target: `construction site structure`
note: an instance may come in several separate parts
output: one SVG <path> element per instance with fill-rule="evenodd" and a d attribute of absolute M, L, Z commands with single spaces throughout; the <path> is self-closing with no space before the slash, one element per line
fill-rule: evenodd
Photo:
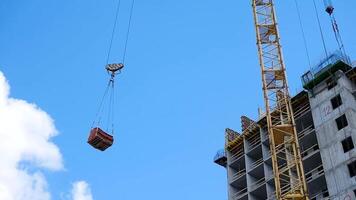
<path fill-rule="evenodd" d="M 265 114 L 256 122 L 246 117 L 241 117 L 242 133 L 240 134 L 230 129 L 226 129 L 226 135 L 225 152 L 217 154 L 215 162 L 227 168 L 229 180 L 229 199 L 265 199 L 288 200 L 306 200 L 319 198 L 321 193 L 323 199 L 330 196 L 340 197 L 340 188 L 330 195 L 325 179 L 320 179 L 315 186 L 309 185 L 310 173 L 323 171 L 323 164 L 314 167 L 315 163 L 320 163 L 324 155 L 322 150 L 319 157 L 313 157 L 309 164 L 304 159 L 309 150 L 318 150 L 321 145 L 317 140 L 319 126 L 324 126 L 324 122 L 318 121 L 320 116 L 316 113 L 320 112 L 320 100 L 317 96 L 324 97 L 320 84 L 327 80 L 332 82 L 330 86 L 326 83 L 328 89 L 334 88 L 341 74 L 349 70 L 353 72 L 351 64 L 344 51 L 327 56 L 317 67 L 302 76 L 303 86 L 309 92 L 302 92 L 294 98 L 293 103 L 289 93 L 285 66 L 282 53 L 274 5 L 274 0 L 252 0 L 252 4 L 256 34 L 259 59 L 262 77 L 263 92 L 265 105 Z M 332 108 L 337 110 L 339 114 L 342 100 L 341 95 L 333 91 Z M 336 119 L 338 132 L 348 126 L 346 112 Z M 356 174 L 356 161 L 352 161 L 348 165 L 351 178 Z M 353 148 L 352 136 L 346 143 L 347 148 Z M 354 85 L 339 84 L 345 87 L 350 86 L 350 94 L 354 94 Z M 298 130 L 297 119 L 302 121 L 302 130 Z M 323 127 L 321 132 L 331 130 L 331 124 L 327 127 Z M 356 108 L 356 104 L 351 103 L 349 108 Z M 333 189 L 338 184 L 334 182 Z M 328 109 L 328 114 L 333 112 Z M 354 115 L 349 116 L 352 120 Z M 355 103 L 355 96 L 352 101 Z M 305 142 L 302 138 L 307 138 Z M 308 173 L 306 177 L 305 170 Z"/>
<path fill-rule="evenodd" d="M 300 92 L 290 99 L 296 126 L 297 136 L 300 146 L 301 155 L 309 199 L 314 200 L 328 199 L 335 200 L 351 200 L 356 199 L 356 82 L 356 67 L 351 65 L 348 57 L 343 57 L 342 53 L 336 52 L 329 58 L 323 60 L 314 68 L 303 75 L 301 79 L 305 90 Z M 242 134 L 227 128 L 225 132 L 226 145 L 224 151 L 220 151 L 214 158 L 215 162 L 227 169 L 228 200 L 255 200 L 276 199 L 275 177 L 273 170 L 273 163 L 270 146 L 270 138 L 268 133 L 267 118 L 263 113 L 258 120 L 254 121 L 246 117 L 241 117 Z"/>
<path fill-rule="evenodd" d="M 252 0 L 252 3 L 256 33 L 258 52 L 262 77 L 262 81 L 266 115 L 267 132 L 268 132 L 271 157 L 272 167 L 274 176 L 275 198 L 285 200 L 308 200 L 307 189 L 302 160 L 301 159 L 299 142 L 297 136 L 295 124 L 286 75 L 286 70 L 283 59 L 276 17 L 274 4 L 273 0 Z M 254 122 L 248 122 L 249 126 L 255 126 Z M 226 149 L 232 149 L 229 143 Z M 247 130 L 246 134 L 249 133 L 249 129 L 243 129 Z"/>

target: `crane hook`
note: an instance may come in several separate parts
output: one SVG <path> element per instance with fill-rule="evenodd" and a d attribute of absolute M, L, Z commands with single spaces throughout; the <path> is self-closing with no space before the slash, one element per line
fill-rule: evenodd
<path fill-rule="evenodd" d="M 110 71 L 111 75 L 112 80 L 113 79 L 117 71 L 121 72 L 121 69 L 123 69 L 124 65 L 123 63 L 115 63 L 111 64 L 107 64 L 105 68 L 109 74 Z"/>

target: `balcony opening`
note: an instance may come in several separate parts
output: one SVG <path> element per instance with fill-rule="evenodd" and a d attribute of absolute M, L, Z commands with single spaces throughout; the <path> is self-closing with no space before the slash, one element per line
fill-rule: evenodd
<path fill-rule="evenodd" d="M 332 98 L 331 101 L 331 102 L 333 109 L 335 109 L 342 105 L 342 100 L 340 94 L 338 94 L 338 95 Z"/>
<path fill-rule="evenodd" d="M 356 176 L 356 160 L 354 161 L 349 164 L 348 163 L 348 168 L 350 175 L 350 177 L 352 177 Z"/>
<path fill-rule="evenodd" d="M 348 126 L 348 122 L 345 114 L 343 114 L 343 115 L 336 119 L 335 122 L 336 120 L 338 130 L 340 130 L 347 126 Z"/>
<path fill-rule="evenodd" d="M 322 195 L 325 199 L 325 197 L 329 197 L 329 193 L 327 189 L 324 189 L 322 192 L 323 195 Z"/>
<path fill-rule="evenodd" d="M 353 141 L 351 136 L 347 138 L 342 141 L 342 144 L 344 152 L 345 153 L 353 149 L 354 147 Z"/>

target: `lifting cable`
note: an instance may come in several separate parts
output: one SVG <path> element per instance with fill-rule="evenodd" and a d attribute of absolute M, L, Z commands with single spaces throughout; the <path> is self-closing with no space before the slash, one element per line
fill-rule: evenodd
<path fill-rule="evenodd" d="M 107 123 L 106 130 L 110 131 L 109 126 L 110 122 L 111 124 L 111 130 L 110 132 L 114 133 L 114 122 L 113 124 L 114 118 L 114 76 L 111 76 L 111 77 L 107 85 L 103 95 L 100 101 L 99 107 L 98 108 L 93 122 L 91 128 L 98 127 L 101 125 L 102 119 L 103 114 L 105 110 L 105 107 L 107 107 L 107 112 L 108 114 L 106 118 L 107 119 Z M 107 100 L 107 98 L 108 94 L 109 96 Z"/>
<path fill-rule="evenodd" d="M 344 46 L 338 26 L 334 15 L 330 15 L 330 19 L 332 24 L 332 27 L 334 32 L 335 38 L 337 42 L 339 49 L 344 55 L 345 57 L 347 56 Z"/>
<path fill-rule="evenodd" d="M 109 99 L 108 114 L 108 119 L 106 127 L 106 131 L 107 130 L 113 134 L 114 134 L 114 90 L 114 78 L 111 78 L 109 82 L 111 86 Z M 110 129 L 110 124 L 111 126 L 111 132 Z"/>
<path fill-rule="evenodd" d="M 296 9 L 298 14 L 299 22 L 303 38 L 305 48 L 309 64 L 310 72 L 312 72 L 312 68 L 310 59 L 309 52 L 307 45 L 305 34 L 301 18 L 301 15 L 298 3 L 297 4 L 297 0 L 295 0 Z M 313 0 L 313 1 L 315 12 L 317 19 L 322 40 L 324 49 L 326 56 L 327 59 L 328 57 L 328 55 L 324 38 L 323 32 L 321 26 L 320 20 L 318 14 L 316 5 L 315 0 Z M 342 53 L 345 53 L 343 46 L 341 39 L 341 36 L 340 39 L 341 44 L 340 46 L 336 33 L 337 35 L 336 31 L 338 32 L 336 21 L 334 17 L 330 15 L 330 17 L 333 18 L 335 23 L 334 24 L 332 19 L 331 18 L 332 22 L 335 35 L 335 36 L 339 45 L 340 50 L 344 50 Z M 333 81 L 336 81 L 336 77 L 328 70 L 329 75 L 331 76 Z M 334 86 L 333 91 L 335 97 L 337 94 L 336 88 Z M 339 186 L 337 183 L 335 175 L 333 177 L 335 181 L 337 188 L 339 188 Z M 341 113 L 340 106 L 339 108 L 338 106 L 338 110 L 339 116 Z M 329 155 L 331 155 L 329 151 L 328 150 Z M 334 165 L 331 166 L 334 168 Z M 314 79 L 313 77 L 313 81 L 314 83 Z M 340 48 L 342 47 L 343 49 Z"/>
<path fill-rule="evenodd" d="M 332 4 L 331 0 L 325 1 L 327 0 L 324 0 L 325 10 L 325 12 L 327 12 L 329 16 L 333 30 L 336 41 L 338 45 L 340 51 L 346 59 L 347 56 L 342 39 L 334 13 L 334 8 Z"/>
<path fill-rule="evenodd" d="M 134 8 L 135 0 L 132 0 L 130 11 L 129 18 L 128 26 L 126 34 L 125 44 L 124 47 L 124 51 L 122 61 L 123 64 L 125 64 L 126 53 L 127 51 L 127 46 L 130 32 L 132 17 Z"/>
<path fill-rule="evenodd" d="M 309 64 L 310 71 L 312 72 L 312 68 L 310 58 L 306 40 L 304 29 L 302 23 L 300 11 L 299 6 L 297 2 L 297 0 L 295 0 L 295 3 L 298 15 L 299 21 L 300 26 L 303 37 L 304 44 L 308 60 Z M 337 41 L 340 49 L 341 51 L 343 50 L 342 54 L 343 53 L 346 55 L 344 47 L 342 43 L 341 36 L 340 38 L 341 46 L 338 40 L 336 30 L 339 34 L 337 27 L 336 21 L 334 17 L 330 15 L 330 16 L 332 22 L 335 35 Z M 321 36 L 323 43 L 324 49 L 326 56 L 326 58 L 328 58 L 328 54 L 326 48 L 324 37 L 321 27 L 319 18 L 316 5 L 315 2 L 315 0 L 313 0 L 315 11 L 319 26 L 319 31 L 320 29 Z M 331 76 L 333 81 L 337 81 L 335 76 L 328 70 L 329 75 Z M 337 94 L 336 88 L 335 87 L 332 89 L 334 94 L 332 95 L 336 96 Z M 339 186 L 337 183 L 335 175 L 333 177 L 335 181 L 337 189 Z M 341 115 L 341 109 L 339 105 L 338 110 L 339 115 Z M 329 154 L 331 158 L 331 155 L 329 151 L 328 151 Z M 331 166 L 334 168 L 334 165 Z M 335 20 L 333 23 L 333 19 Z M 313 81 L 314 83 L 314 79 L 313 77 Z"/>
<path fill-rule="evenodd" d="M 313 0 L 315 14 L 316 16 L 319 28 L 319 29 L 321 36 L 322 41 L 324 50 L 326 57 L 327 59 L 328 55 L 328 54 L 325 41 L 324 36 L 324 34 L 322 30 L 321 23 L 319 17 L 318 10 L 316 5 L 315 0 Z"/>
<path fill-rule="evenodd" d="M 115 35 L 117 23 L 120 10 L 121 2 L 121 0 L 118 0 L 115 16 L 115 18 L 113 27 L 110 40 L 108 51 L 106 62 L 106 65 L 109 64 L 109 60 L 112 48 L 113 40 Z"/>
<path fill-rule="evenodd" d="M 302 21 L 301 14 L 298 2 L 297 0 L 294 0 L 296 9 L 297 11 L 299 23 L 302 35 L 304 46 L 308 62 L 309 66 L 309 71 L 312 72 L 312 68 L 310 56 L 307 42 L 305 34 L 304 27 Z M 312 81 L 314 85 L 314 77 L 312 80 Z M 314 95 L 313 91 L 311 94 Z"/>
<path fill-rule="evenodd" d="M 303 37 L 304 44 L 308 60 L 309 64 L 309 68 L 310 72 L 312 72 L 312 68 L 310 59 L 309 52 L 307 45 L 304 29 L 301 18 L 301 15 L 299 7 L 297 0 L 293 0 L 295 1 L 296 9 L 298 14 L 299 22 L 301 30 Z M 318 22 L 320 32 L 323 43 L 324 50 L 326 55 L 326 59 L 328 56 L 328 55 L 324 38 L 323 32 L 321 27 L 320 20 L 318 15 L 317 8 L 315 2 L 315 0 L 313 0 L 313 1 L 315 12 Z M 336 81 L 334 75 L 328 70 L 329 75 L 331 76 L 333 81 Z M 338 189 L 339 187 L 337 183 L 335 175 L 333 177 L 336 182 L 336 185 Z M 336 90 L 334 87 L 333 90 L 334 96 L 336 96 Z M 338 109 L 339 115 L 340 113 L 340 106 Z M 312 94 L 314 95 L 314 93 L 312 90 Z M 313 80 L 314 83 L 314 77 L 312 80 Z M 329 151 L 329 155 L 331 155 Z M 334 166 L 333 167 L 334 169 Z"/>
<path fill-rule="evenodd" d="M 107 86 L 101 99 L 100 102 L 99 106 L 95 115 L 95 117 L 91 127 L 92 129 L 95 126 L 99 126 L 101 122 L 101 117 L 104 110 L 104 106 L 105 100 L 110 88 L 111 84 L 111 83 L 110 81 L 107 85 Z"/>
<path fill-rule="evenodd" d="M 125 63 L 126 56 L 128 43 L 131 27 L 131 25 L 134 8 L 135 2 L 135 0 L 132 0 L 129 12 L 129 16 L 128 25 L 126 32 L 125 40 L 122 59 L 122 64 L 126 64 Z M 106 66 L 109 62 L 109 61 L 111 53 L 113 41 L 115 36 L 116 28 L 118 23 L 118 19 L 120 11 L 121 4 L 121 0 L 119 0 L 118 3 L 116 11 L 114 24 L 113 27 L 110 41 L 109 46 L 106 62 Z"/>
<path fill-rule="evenodd" d="M 307 44 L 306 38 L 303 25 L 302 22 L 301 15 L 299 7 L 297 0 L 293 0 L 295 1 L 295 4 L 298 16 L 299 23 L 303 39 L 305 51 L 306 51 L 306 55 L 307 57 L 310 70 L 311 70 L 312 67 L 311 62 L 309 51 Z"/>
<path fill-rule="evenodd" d="M 317 17 L 318 24 L 321 36 L 323 43 L 324 50 L 326 55 L 326 58 L 328 58 L 328 55 L 324 38 L 323 32 L 322 30 L 320 21 L 317 8 L 315 1 L 316 0 L 313 0 L 314 8 L 316 17 Z M 333 84 L 338 81 L 336 77 L 335 74 L 331 73 L 331 71 L 327 70 L 327 71 L 331 77 L 332 82 L 333 81 L 332 85 Z M 337 179 L 335 175 L 333 175 L 333 178 L 336 184 L 336 186 L 339 190 L 339 185 Z M 335 97 L 337 94 L 336 88 L 334 86 L 332 89 L 333 96 Z M 339 116 L 341 114 L 341 110 L 339 106 L 338 108 L 338 112 Z M 332 166 L 333 170 L 335 167 L 332 161 L 331 160 Z M 331 154 L 328 150 L 329 156 L 331 159 Z"/>
<path fill-rule="evenodd" d="M 132 0 L 131 7 L 129 13 L 129 19 L 125 39 L 123 54 L 121 63 L 117 63 L 109 64 L 109 62 L 112 50 L 113 43 L 116 31 L 118 24 L 118 19 L 120 14 L 121 0 L 118 1 L 115 14 L 115 18 L 111 34 L 106 60 L 105 67 L 108 73 L 110 73 L 110 78 L 103 95 L 100 102 L 99 107 L 96 114 L 91 129 L 95 126 L 99 127 L 102 121 L 102 116 L 105 110 L 105 107 L 107 107 L 107 112 L 106 130 L 114 135 L 114 121 L 115 95 L 114 91 L 115 89 L 114 85 L 115 81 L 115 75 L 121 73 L 121 70 L 124 66 L 126 55 L 130 31 L 133 12 L 135 0 Z M 108 105 L 105 104 L 108 103 Z"/>

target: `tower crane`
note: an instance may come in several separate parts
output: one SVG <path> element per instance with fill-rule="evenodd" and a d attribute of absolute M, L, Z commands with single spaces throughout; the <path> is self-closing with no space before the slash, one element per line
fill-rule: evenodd
<path fill-rule="evenodd" d="M 307 187 L 296 129 L 286 75 L 286 70 L 281 49 L 280 40 L 276 18 L 275 9 L 273 0 L 252 0 L 252 4 L 256 34 L 259 59 L 262 78 L 263 90 L 266 113 L 266 117 L 273 168 L 275 188 L 275 199 L 282 200 L 308 200 Z"/>

